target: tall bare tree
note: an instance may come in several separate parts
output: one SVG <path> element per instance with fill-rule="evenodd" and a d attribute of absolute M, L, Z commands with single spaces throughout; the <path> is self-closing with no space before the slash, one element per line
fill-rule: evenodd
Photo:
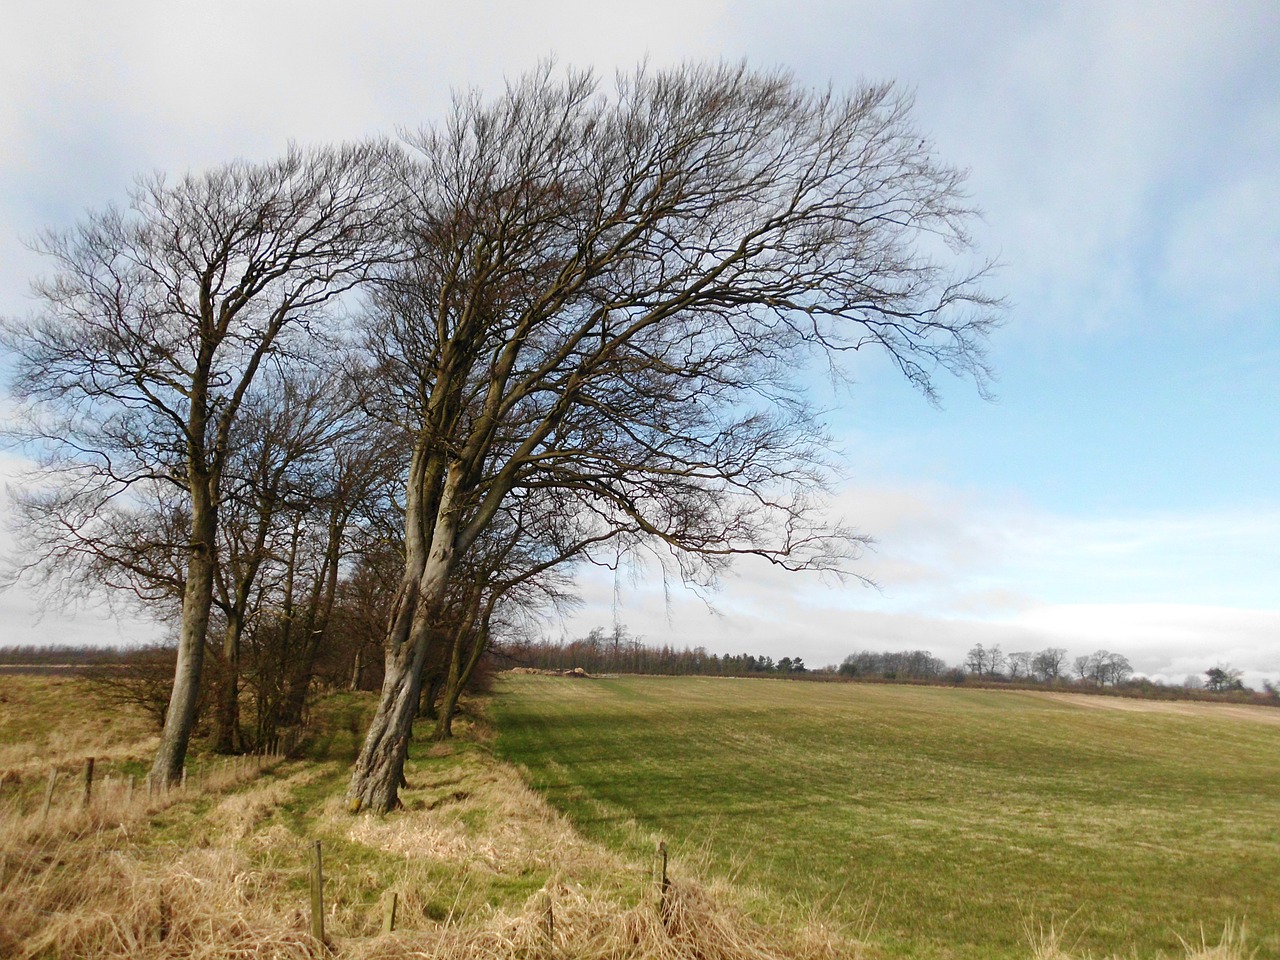
<path fill-rule="evenodd" d="M 752 553 L 789 569 L 838 568 L 851 542 L 847 531 L 831 528 L 819 508 L 826 461 L 823 436 L 806 403 L 805 380 L 816 368 L 839 375 L 843 353 L 879 349 L 927 396 L 940 368 L 985 380 L 981 341 L 994 321 L 995 305 L 979 288 L 983 264 L 951 266 L 969 244 L 962 174 L 938 160 L 909 120 L 910 99 L 887 85 L 867 86 L 846 95 L 802 89 L 789 76 L 730 65 L 621 76 L 611 97 L 588 75 L 541 69 L 487 104 L 479 95 L 460 96 L 446 122 L 411 139 L 417 155 L 404 180 L 411 262 L 394 276 L 371 319 L 370 341 L 388 390 L 386 401 L 415 436 L 406 492 L 406 564 L 386 637 L 383 693 L 348 788 L 352 810 L 395 807 L 424 665 L 440 638 L 451 575 L 515 490 L 553 487 L 577 493 L 576 508 L 605 528 L 633 528 L 687 580 L 707 583 L 732 556 Z"/>
<path fill-rule="evenodd" d="M 31 320 L 5 323 L 4 342 L 18 360 L 13 392 L 24 402 L 26 439 L 43 445 L 45 479 L 65 488 L 92 489 L 99 504 L 127 498 L 135 484 L 164 483 L 179 491 L 187 521 L 181 589 L 181 622 L 173 693 L 151 775 L 162 782 L 179 779 L 193 722 L 211 606 L 223 478 L 233 430 L 247 394 L 263 366 L 288 357 L 291 338 L 322 317 L 325 306 L 360 283 L 380 256 L 387 202 L 382 186 L 389 151 L 378 145 L 289 151 L 283 159 L 263 164 L 237 162 L 171 183 L 158 175 L 138 182 L 127 206 L 93 214 L 67 232 L 48 234 L 40 245 L 54 272 L 35 287 L 41 304 Z"/>

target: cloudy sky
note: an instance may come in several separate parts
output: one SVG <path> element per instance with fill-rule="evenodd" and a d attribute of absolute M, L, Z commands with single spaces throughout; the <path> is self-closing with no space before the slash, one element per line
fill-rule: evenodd
<path fill-rule="evenodd" d="M 650 641 L 836 662 L 852 650 L 922 647 L 957 663 L 973 642 L 1000 643 L 1006 651 L 1063 645 L 1074 655 L 1103 647 L 1125 653 L 1141 672 L 1176 680 L 1223 661 L 1244 669 L 1249 680 L 1280 677 L 1280 115 L 1280 8 L 1271 0 L 1227 2 L 789 2 L 390 2 L 12 2 L 0 38 L 0 314 L 29 311 L 28 283 L 43 267 L 22 240 L 122 196 L 136 173 L 198 169 L 236 157 L 271 158 L 291 140 L 310 144 L 416 127 L 443 114 L 452 87 L 494 88 L 548 56 L 601 71 L 714 57 L 788 68 L 813 86 L 891 79 L 916 92 L 916 118 L 945 158 L 970 170 L 969 189 L 986 216 L 977 234 L 983 250 L 1004 263 L 991 286 L 1011 303 L 1006 325 L 990 342 L 998 400 L 985 402 L 967 382 L 942 382 L 942 409 L 931 407 L 883 364 L 865 363 L 831 417 L 847 459 L 836 507 L 878 542 L 859 569 L 877 588 L 802 580 L 745 565 L 708 604 L 663 586 L 652 570 L 584 582 L 585 609 L 553 634 L 621 621 Z M 60 612 L 37 623 L 31 598 L 13 590 L 0 596 L 0 642 L 119 641 L 150 629 Z M 15 450 L 0 456 L 0 473 L 14 475 L 22 459 Z"/>

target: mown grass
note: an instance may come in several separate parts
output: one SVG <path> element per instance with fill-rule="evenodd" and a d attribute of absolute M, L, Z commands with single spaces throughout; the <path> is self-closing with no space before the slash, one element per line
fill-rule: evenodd
<path fill-rule="evenodd" d="M 530 781 L 584 831 L 636 856 L 646 836 L 661 834 L 678 844 L 679 855 L 708 857 L 713 870 L 760 890 L 751 909 L 768 922 L 824 911 L 859 928 L 889 956 L 931 958 L 1022 958 L 1047 938 L 1074 956 L 1181 956 L 1235 923 L 1259 957 L 1280 955 L 1280 725 L 1224 715 L 1089 708 L 1087 698 L 1053 700 L 1034 693 L 699 678 L 561 679 L 518 675 L 504 681 L 494 705 L 498 754 L 526 767 Z"/>

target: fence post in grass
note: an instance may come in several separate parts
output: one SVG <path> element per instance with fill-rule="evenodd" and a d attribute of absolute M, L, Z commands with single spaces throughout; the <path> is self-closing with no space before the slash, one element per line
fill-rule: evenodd
<path fill-rule="evenodd" d="M 58 775 L 56 768 L 51 768 L 44 800 L 42 818 L 47 820 L 49 813 L 56 782 Z"/>
<path fill-rule="evenodd" d="M 389 899 L 387 902 L 384 915 L 383 932 L 388 934 L 394 931 L 397 911 L 398 894 L 393 890 Z"/>
<path fill-rule="evenodd" d="M 660 861 L 660 915 L 665 925 L 668 918 L 669 909 L 668 898 L 669 887 L 667 846 L 664 840 L 658 840 L 657 851 Z"/>
<path fill-rule="evenodd" d="M 84 777 L 84 787 L 83 804 L 86 808 L 90 804 L 92 789 L 95 758 L 89 757 L 86 761 Z"/>
<path fill-rule="evenodd" d="M 550 947 L 554 948 L 554 922 L 553 899 L 550 889 L 546 893 L 547 906 L 546 915 L 547 924 L 546 928 L 548 943 Z"/>
<path fill-rule="evenodd" d="M 313 936 L 323 944 L 325 940 L 324 929 L 323 882 L 321 841 L 315 840 L 312 849 L 312 859 L 310 871 L 311 911 L 311 931 Z"/>

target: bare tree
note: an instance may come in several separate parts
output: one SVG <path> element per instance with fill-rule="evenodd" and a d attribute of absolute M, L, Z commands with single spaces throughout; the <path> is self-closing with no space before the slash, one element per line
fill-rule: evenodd
<path fill-rule="evenodd" d="M 126 208 L 95 213 L 68 232 L 47 235 L 41 245 L 55 272 L 35 287 L 41 304 L 32 320 L 5 324 L 4 341 L 17 359 L 14 392 L 24 404 L 26 439 L 45 446 L 42 481 L 64 490 L 89 491 L 99 505 L 129 499 L 135 486 L 150 483 L 173 487 L 187 519 L 181 580 L 181 619 L 173 693 L 151 775 L 164 782 L 180 778 L 194 715 L 212 601 L 223 480 L 233 430 L 246 396 L 263 366 L 288 356 L 291 337 L 319 318 L 326 305 L 359 284 L 379 255 L 386 201 L 381 185 L 387 149 L 364 146 L 308 151 L 293 149 L 281 160 L 264 164 L 238 162 L 170 183 L 159 175 L 139 181 Z"/>
<path fill-rule="evenodd" d="M 1073 659 L 1073 670 L 1079 682 L 1083 683 L 1093 677 L 1093 671 L 1092 658 L 1087 655 L 1080 655 Z"/>
<path fill-rule="evenodd" d="M 789 76 L 726 65 L 620 76 L 614 96 L 603 96 L 592 76 L 572 73 L 559 81 L 548 67 L 512 85 L 491 104 L 474 95 L 459 96 L 446 123 L 412 138 L 418 156 L 405 178 L 412 263 L 394 275 L 371 322 L 371 345 L 389 390 L 386 402 L 416 435 L 406 494 L 406 565 L 386 638 L 383 693 L 350 782 L 350 807 L 385 811 L 395 807 L 424 665 L 438 637 L 452 573 L 515 490 L 553 487 L 575 493 L 577 509 L 605 530 L 630 528 L 686 582 L 708 584 L 732 557 L 751 553 L 788 569 L 838 569 L 858 540 L 823 517 L 820 493 L 827 472 L 823 435 L 806 403 L 805 379 L 814 363 L 839 376 L 843 353 L 878 348 L 927 396 L 939 369 L 985 378 L 981 346 L 995 307 L 977 286 L 982 264 L 956 271 L 941 258 L 968 246 L 961 173 L 938 161 L 909 121 L 910 99 L 886 85 L 864 87 L 847 96 L 801 90 Z"/>
<path fill-rule="evenodd" d="M 1090 655 L 1077 657 L 1074 661 L 1074 669 L 1081 682 L 1088 681 L 1100 687 L 1110 684 L 1115 685 L 1123 682 L 1129 678 L 1133 672 L 1131 664 L 1125 656 L 1104 650 L 1099 650 Z"/>
<path fill-rule="evenodd" d="M 1050 647 L 1036 653 L 1032 661 L 1032 670 L 1035 676 L 1043 681 L 1050 682 L 1055 680 L 1062 676 L 1066 660 L 1066 649 L 1057 647 Z"/>
<path fill-rule="evenodd" d="M 1131 664 L 1124 655 L 1106 651 L 1099 651 L 1091 657 L 1095 662 L 1095 673 L 1099 685 L 1117 685 L 1129 679 L 1133 671 Z"/>
<path fill-rule="evenodd" d="M 1006 656 L 1010 680 L 1015 680 L 1031 678 L 1033 674 L 1032 662 L 1033 656 L 1032 652 L 1021 651 L 1011 652 Z"/>

